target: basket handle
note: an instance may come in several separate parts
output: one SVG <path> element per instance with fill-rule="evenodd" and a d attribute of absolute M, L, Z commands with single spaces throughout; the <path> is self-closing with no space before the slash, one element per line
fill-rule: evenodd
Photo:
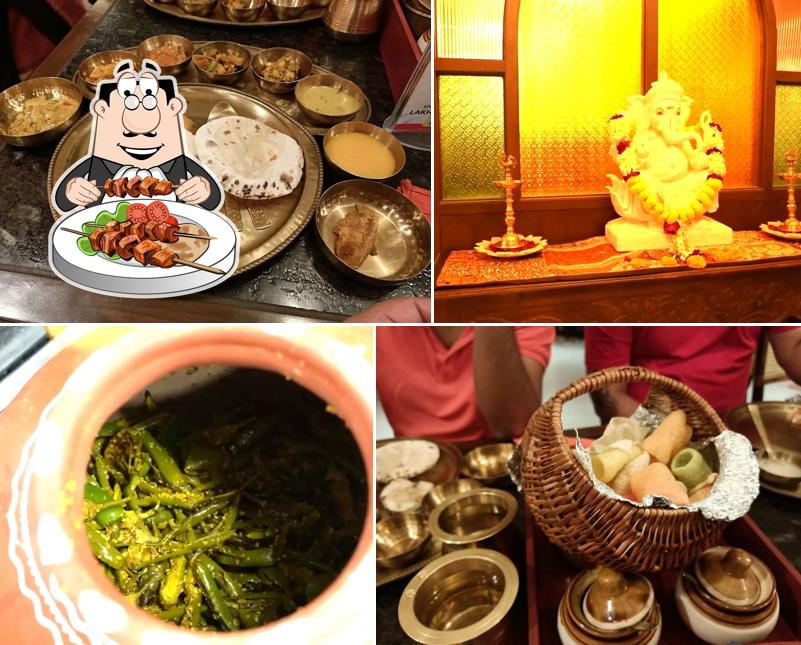
<path fill-rule="evenodd" d="M 695 423 L 689 422 L 700 436 L 707 436 L 717 434 L 725 430 L 725 425 L 717 413 L 706 400 L 689 387 L 680 382 L 643 367 L 627 366 L 606 369 L 592 373 L 580 378 L 558 392 L 534 413 L 527 426 L 526 435 L 533 426 L 534 418 L 540 414 L 547 414 L 551 419 L 550 427 L 555 438 L 563 438 L 562 411 L 564 403 L 588 393 L 600 390 L 610 385 L 643 382 L 651 385 L 646 404 L 669 412 L 671 402 L 684 409 Z M 711 432 L 706 427 L 707 422 L 712 425 Z M 698 429 L 698 425 L 705 426 Z"/>

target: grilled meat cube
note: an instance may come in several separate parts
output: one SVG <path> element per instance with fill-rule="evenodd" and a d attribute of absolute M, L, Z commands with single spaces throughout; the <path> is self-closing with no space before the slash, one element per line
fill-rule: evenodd
<path fill-rule="evenodd" d="M 159 222 L 155 221 L 148 221 L 145 225 L 144 229 L 145 237 L 152 240 L 158 240 L 157 233 Z"/>
<path fill-rule="evenodd" d="M 107 232 L 114 232 L 119 231 L 119 224 L 116 220 L 112 220 L 107 223 L 105 227 Z"/>
<path fill-rule="evenodd" d="M 116 244 L 122 235 L 119 231 L 114 231 L 112 232 L 107 232 L 103 237 L 101 245 L 103 253 L 109 256 L 116 254 Z"/>
<path fill-rule="evenodd" d="M 147 197 L 153 196 L 152 189 L 158 182 L 158 180 L 152 177 L 148 177 L 143 179 L 139 185 L 139 189 L 141 194 Z"/>
<path fill-rule="evenodd" d="M 364 261 L 368 255 L 374 253 L 377 228 L 376 218 L 368 209 L 357 203 L 334 227 L 334 251 L 337 257 L 356 270 Z"/>
<path fill-rule="evenodd" d="M 170 180 L 161 180 L 152 188 L 151 192 L 155 195 L 163 196 L 168 194 L 172 192 L 172 184 Z"/>
<path fill-rule="evenodd" d="M 103 188 L 106 193 L 108 197 L 114 196 L 113 187 L 113 179 L 110 178 L 105 181 Z"/>
<path fill-rule="evenodd" d="M 101 251 L 102 245 L 102 239 L 106 232 L 104 228 L 99 227 L 93 231 L 89 237 L 89 239 L 91 246 L 94 251 Z"/>
<path fill-rule="evenodd" d="M 140 241 L 146 239 L 145 232 L 145 222 L 133 222 L 129 231 L 129 235 L 134 235 L 140 239 Z"/>
<path fill-rule="evenodd" d="M 176 225 L 165 222 L 158 224 L 157 233 L 157 239 L 162 242 L 175 243 L 179 241 L 177 234 L 179 227 Z"/>
<path fill-rule="evenodd" d="M 134 235 L 127 235 L 129 236 L 122 237 L 117 245 L 117 254 L 124 260 L 130 260 L 134 254 L 134 247 L 140 243 L 140 240 Z"/>
<path fill-rule="evenodd" d="M 129 196 L 135 198 L 140 195 L 139 183 L 140 185 L 142 178 L 138 176 L 135 176 L 128 181 L 127 191 Z"/>
<path fill-rule="evenodd" d="M 119 223 L 119 231 L 125 236 L 130 235 L 129 231 L 133 223 L 128 220 L 124 221 Z"/>
<path fill-rule="evenodd" d="M 150 264 L 150 258 L 163 247 L 151 240 L 145 239 L 134 247 L 134 256 L 136 261 L 144 265 Z"/>
<path fill-rule="evenodd" d="M 175 259 L 177 258 L 177 254 L 169 249 L 163 248 L 162 249 L 153 254 L 150 258 L 150 263 L 161 268 L 170 268 L 175 265 Z"/>
<path fill-rule="evenodd" d="M 113 195 L 117 197 L 123 197 L 126 195 L 127 183 L 127 178 L 124 177 L 116 179 L 112 182 L 112 187 Z"/>

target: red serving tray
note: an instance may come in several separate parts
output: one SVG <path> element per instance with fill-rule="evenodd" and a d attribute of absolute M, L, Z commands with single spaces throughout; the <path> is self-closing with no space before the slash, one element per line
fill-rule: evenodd
<path fill-rule="evenodd" d="M 579 572 L 571 567 L 526 513 L 526 579 L 528 599 L 528 645 L 560 645 L 556 624 L 558 607 L 569 580 Z M 730 524 L 724 535 L 725 542 L 747 550 L 762 560 L 775 576 L 781 607 L 779 620 L 774 630 L 764 643 L 787 645 L 801 643 L 801 575 L 748 516 Z M 704 645 L 687 628 L 679 615 L 674 602 L 674 589 L 678 571 L 673 570 L 647 575 L 653 585 L 662 612 L 663 628 L 660 643 L 666 645 Z"/>

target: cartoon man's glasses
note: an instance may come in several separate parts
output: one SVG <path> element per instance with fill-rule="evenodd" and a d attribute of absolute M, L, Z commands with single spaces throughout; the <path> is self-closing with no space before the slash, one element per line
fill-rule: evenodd
<path fill-rule="evenodd" d="M 154 110 L 157 106 L 157 98 L 151 94 L 146 95 L 140 101 L 140 97 L 134 94 L 130 94 L 125 97 L 124 103 L 125 109 L 134 110 L 138 108 L 140 104 L 147 110 Z"/>
<path fill-rule="evenodd" d="M 156 94 L 158 90 L 158 82 L 154 77 L 147 75 L 138 78 L 132 75 L 121 79 L 118 83 L 117 91 L 123 99 L 125 108 L 129 110 L 135 110 L 141 105 L 147 110 L 154 110 L 157 106 L 157 101 Z M 140 89 L 141 97 L 135 93 L 137 88 Z"/>

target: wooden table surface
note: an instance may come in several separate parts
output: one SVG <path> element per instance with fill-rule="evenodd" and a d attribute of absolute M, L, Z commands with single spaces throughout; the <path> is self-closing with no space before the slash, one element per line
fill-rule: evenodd
<path fill-rule="evenodd" d="M 0 143 L 0 172 L 4 177 L 0 192 L 0 320 L 31 322 L 253 322 L 340 321 L 382 300 L 403 296 L 430 297 L 430 269 L 398 286 L 386 289 L 359 284 L 338 271 L 323 255 L 311 225 L 307 227 L 289 247 L 271 261 L 202 294 L 166 300 L 136 300 L 109 297 L 86 292 L 60 281 L 49 269 L 47 258 L 47 234 L 53 222 L 46 195 L 46 170 L 57 141 L 41 148 L 23 150 Z M 165 15 L 147 6 L 142 0 L 98 0 L 32 75 L 70 78 L 82 60 L 91 53 L 111 49 L 133 47 L 152 34 L 181 34 L 193 40 L 233 40 L 258 47 L 287 46 L 304 50 L 315 62 L 357 82 L 367 93 L 373 106 L 372 123 L 380 124 L 394 106 L 377 39 L 355 44 L 337 42 L 325 32 L 321 20 L 294 25 L 263 28 L 209 25 Z M 389 184 L 395 187 L 404 177 L 425 190 L 430 186 L 430 153 L 407 148 L 407 165 Z M 324 189 L 335 182 L 326 172 Z"/>
<path fill-rule="evenodd" d="M 435 319 L 439 322 L 560 322 L 594 323 L 617 322 L 684 322 L 749 323 L 796 321 L 801 320 L 801 258 L 763 261 L 739 265 L 709 266 L 702 270 L 679 269 L 637 274 L 620 273 L 597 277 L 568 277 L 527 284 L 436 288 L 434 295 Z M 437 264 L 437 275 L 441 267 L 441 258 Z"/>

